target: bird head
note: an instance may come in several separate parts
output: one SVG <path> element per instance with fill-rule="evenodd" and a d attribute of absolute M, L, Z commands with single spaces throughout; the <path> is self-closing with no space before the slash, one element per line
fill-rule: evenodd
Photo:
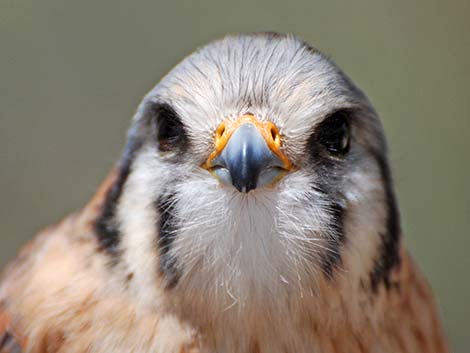
<path fill-rule="evenodd" d="M 205 301 L 221 308 L 227 308 L 260 298 L 287 296 L 317 295 L 320 286 L 344 281 L 371 288 L 389 283 L 389 271 L 398 261 L 398 219 L 389 172 L 385 139 L 378 117 L 365 96 L 331 60 L 314 48 L 294 37 L 267 33 L 229 36 L 205 46 L 186 58 L 164 77 L 144 98 L 134 117 L 115 184 L 108 194 L 104 210 L 97 227 L 101 242 L 133 278 L 141 292 L 158 294 L 153 281 L 163 283 L 164 290 L 182 293 L 193 301 Z"/>

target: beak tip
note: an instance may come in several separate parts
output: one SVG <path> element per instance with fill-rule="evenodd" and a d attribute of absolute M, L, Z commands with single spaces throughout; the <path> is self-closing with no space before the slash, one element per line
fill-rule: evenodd
<path fill-rule="evenodd" d="M 242 193 L 249 193 L 250 191 L 255 189 L 256 187 L 255 185 L 241 184 L 233 183 L 235 184 L 233 184 L 238 191 Z"/>

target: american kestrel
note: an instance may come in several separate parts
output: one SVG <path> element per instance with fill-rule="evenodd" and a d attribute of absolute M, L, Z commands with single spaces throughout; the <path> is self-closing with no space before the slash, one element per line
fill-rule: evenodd
<path fill-rule="evenodd" d="M 123 156 L 86 207 L 39 234 L 5 270 L 0 287 L 0 352 L 78 352 L 101 353 L 119 352 L 202 353 L 347 353 L 448 352 L 440 320 L 430 288 L 404 248 L 383 130 L 377 115 L 366 97 L 329 58 L 296 37 L 267 33 L 228 36 L 198 50 L 175 67 L 144 98 L 133 119 Z"/>

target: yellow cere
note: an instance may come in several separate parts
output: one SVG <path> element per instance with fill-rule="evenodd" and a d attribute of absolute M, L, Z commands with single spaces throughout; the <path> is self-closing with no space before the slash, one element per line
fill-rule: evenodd
<path fill-rule="evenodd" d="M 282 160 L 284 164 L 283 168 L 287 171 L 294 169 L 292 163 L 281 150 L 281 136 L 276 125 L 269 121 L 259 121 L 254 115 L 246 114 L 235 120 L 226 119 L 217 127 L 215 134 L 215 150 L 210 155 L 202 167 L 209 170 L 212 166 L 212 162 L 223 150 L 234 132 L 242 125 L 246 123 L 251 123 L 257 128 L 265 140 L 270 150 L 278 156 Z"/>

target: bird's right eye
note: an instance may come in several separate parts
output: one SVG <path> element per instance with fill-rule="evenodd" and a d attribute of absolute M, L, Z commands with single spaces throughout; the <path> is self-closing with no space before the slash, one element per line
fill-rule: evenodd
<path fill-rule="evenodd" d="M 180 149 L 186 145 L 187 139 L 183 124 L 181 120 L 173 108 L 167 104 L 158 104 L 153 110 L 155 117 L 155 136 L 158 150 L 162 152 L 168 152 L 176 149 Z"/>

